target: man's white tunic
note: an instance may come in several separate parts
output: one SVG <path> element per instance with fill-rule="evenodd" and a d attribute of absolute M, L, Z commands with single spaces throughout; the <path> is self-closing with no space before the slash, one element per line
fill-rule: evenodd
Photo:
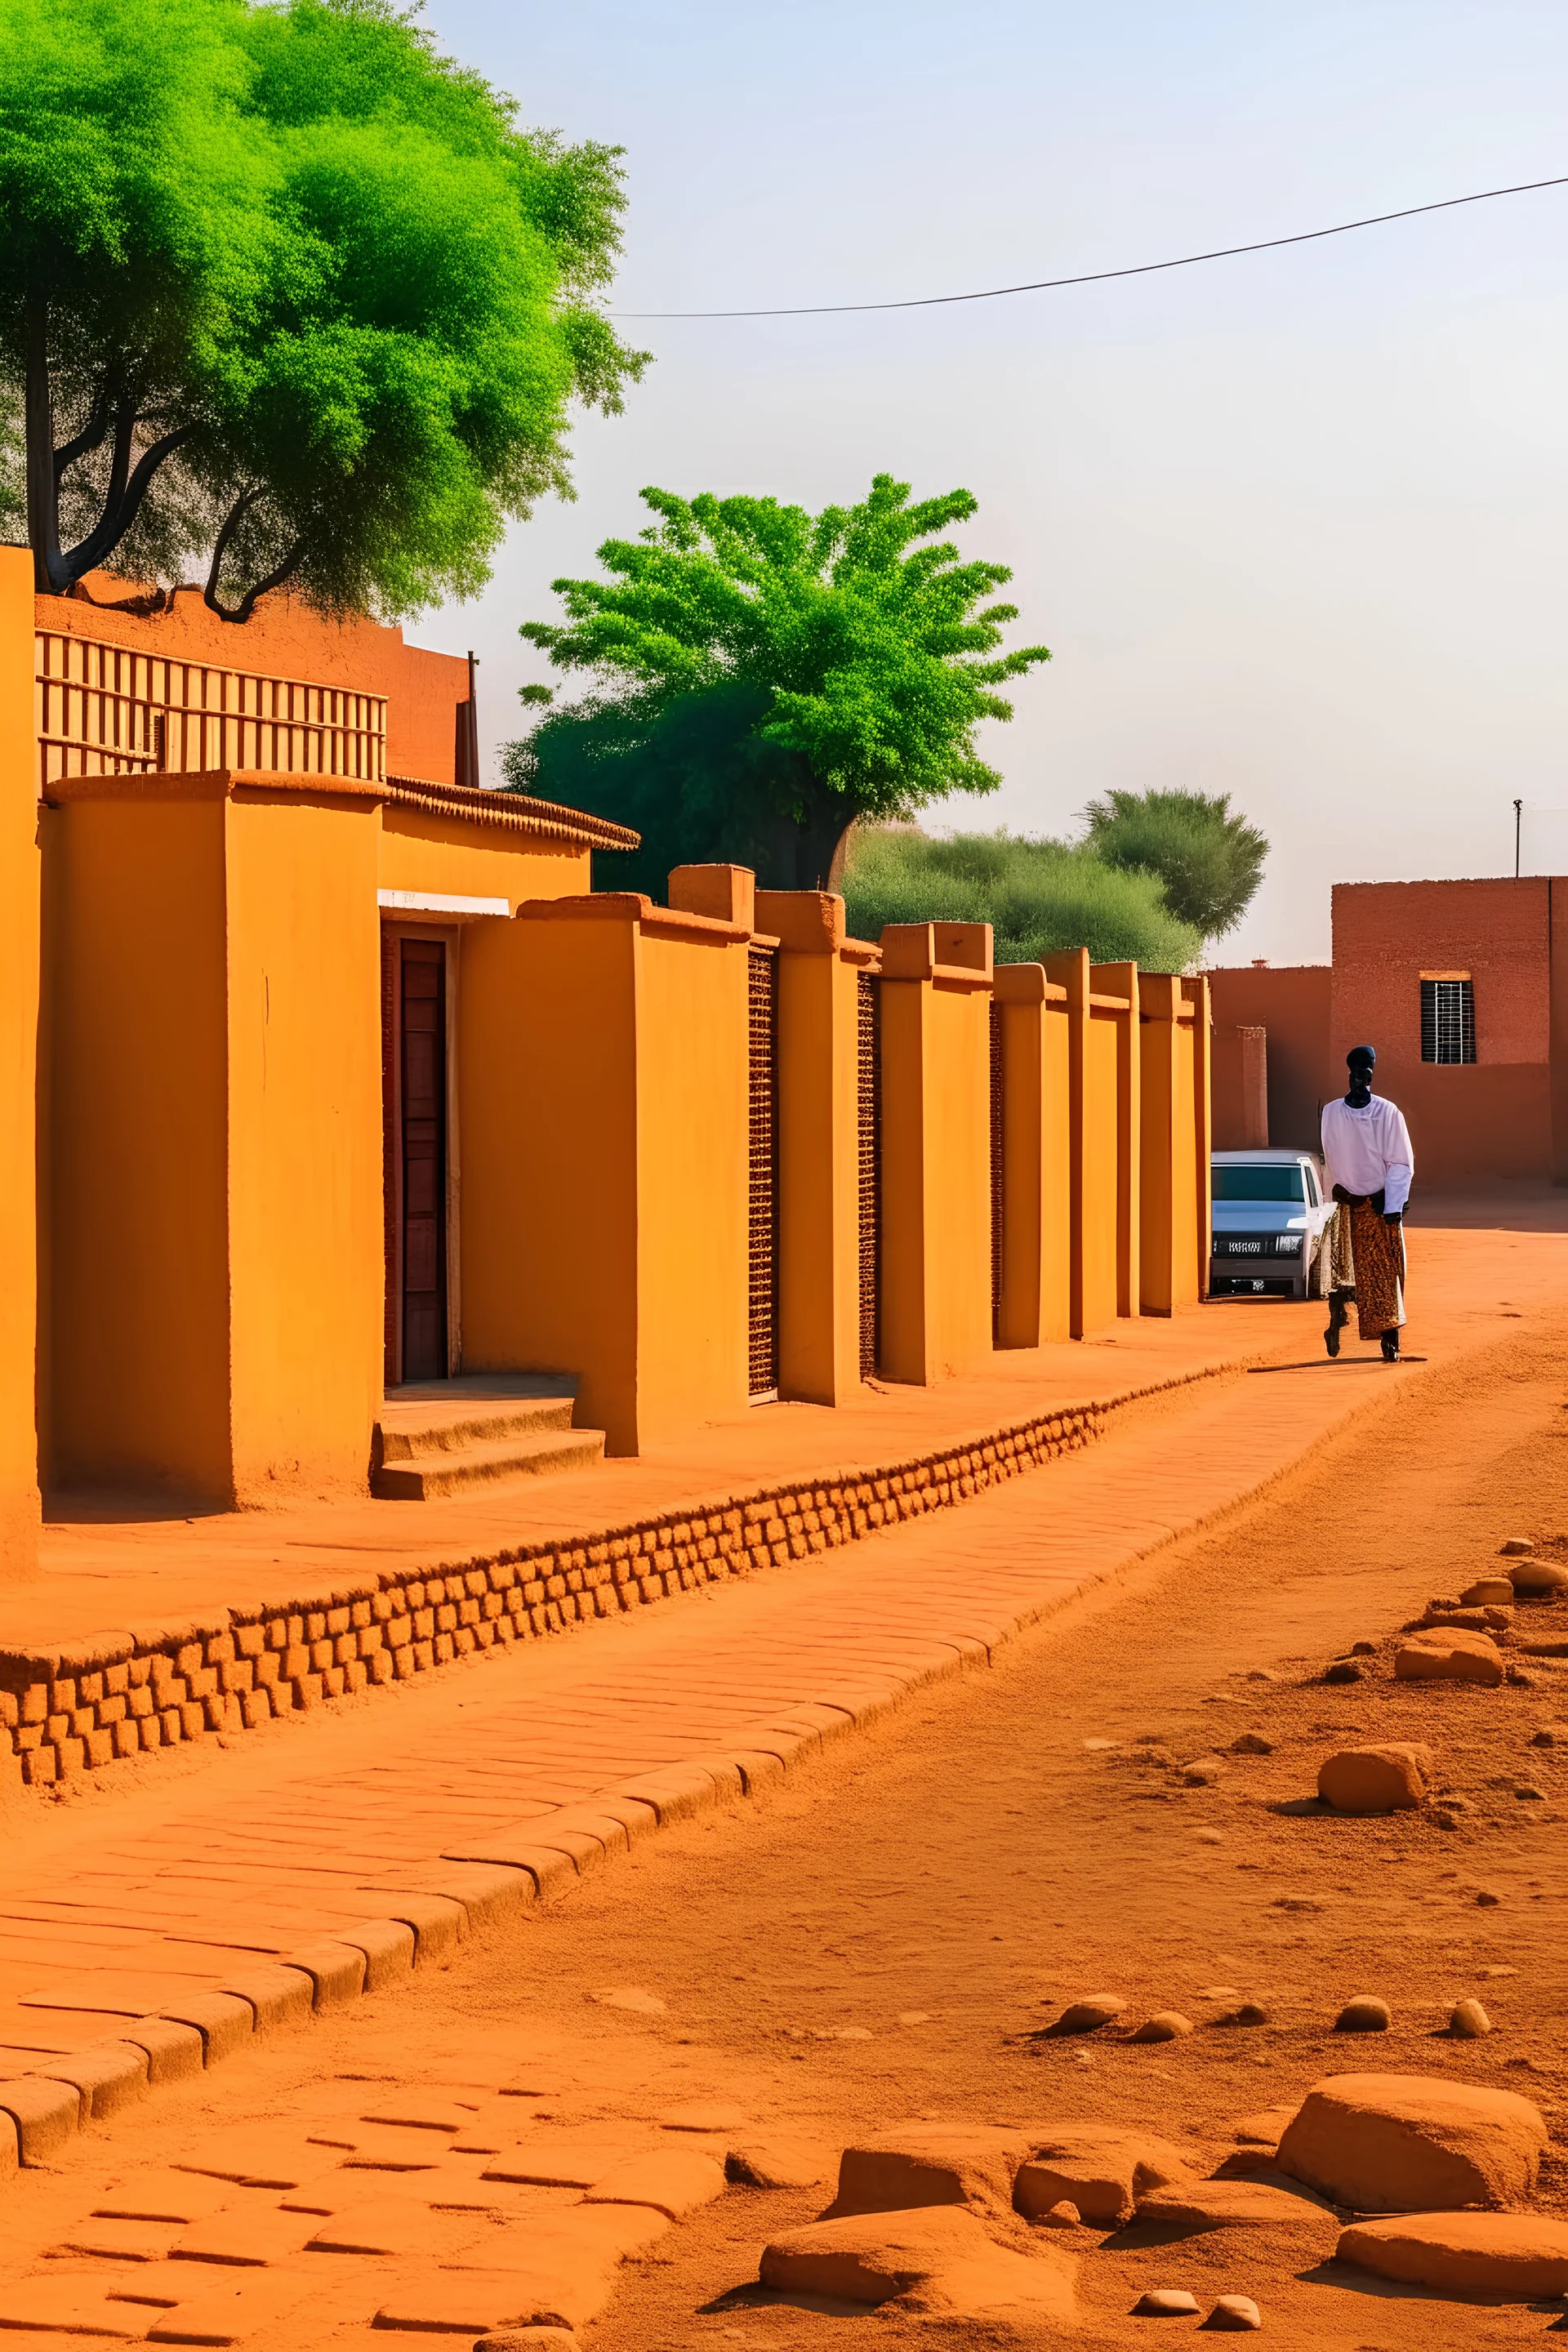
<path fill-rule="evenodd" d="M 1406 1123 L 1396 1105 L 1374 1095 L 1366 1106 L 1355 1108 L 1341 1097 L 1325 1104 L 1321 1120 L 1321 1142 L 1331 1186 L 1337 1184 L 1354 1195 L 1366 1196 L 1384 1191 L 1386 1213 L 1403 1212 L 1408 1201 L 1414 1175 L 1414 1155 Z"/>

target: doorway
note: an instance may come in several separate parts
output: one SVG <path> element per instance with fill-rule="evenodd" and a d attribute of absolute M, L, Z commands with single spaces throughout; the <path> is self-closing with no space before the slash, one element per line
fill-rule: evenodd
<path fill-rule="evenodd" d="M 454 974 L 451 940 L 387 930 L 383 934 L 384 1126 L 385 1205 L 385 1380 L 387 1387 L 448 1378 L 453 1367 L 450 1255 L 453 1161 L 450 1109 L 450 1019 Z"/>

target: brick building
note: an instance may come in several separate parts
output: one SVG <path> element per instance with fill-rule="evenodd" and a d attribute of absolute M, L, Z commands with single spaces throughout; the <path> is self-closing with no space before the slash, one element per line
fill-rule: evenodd
<path fill-rule="evenodd" d="M 1376 1047 L 1378 1087 L 1406 1111 L 1423 1184 L 1439 1186 L 1500 1177 L 1568 1180 L 1568 879 L 1534 877 L 1439 882 L 1341 884 L 1332 890 L 1332 965 L 1279 969 L 1256 965 L 1212 972 L 1215 1045 L 1214 1108 L 1215 1148 L 1315 1145 L 1322 1100 L 1344 1089 L 1344 1053 L 1358 1042 Z M 1267 1120 L 1261 1117 L 1258 1039 L 1239 1033 L 1265 1031 Z"/>

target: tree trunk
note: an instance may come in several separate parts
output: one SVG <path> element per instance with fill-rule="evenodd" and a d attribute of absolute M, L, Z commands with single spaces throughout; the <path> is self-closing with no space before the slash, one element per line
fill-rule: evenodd
<path fill-rule="evenodd" d="M 48 361 L 48 323 L 47 297 L 36 290 L 28 303 L 25 405 L 26 495 L 28 536 L 34 557 L 36 593 L 60 594 L 70 585 L 59 551 L 58 490 L 51 385 Z"/>

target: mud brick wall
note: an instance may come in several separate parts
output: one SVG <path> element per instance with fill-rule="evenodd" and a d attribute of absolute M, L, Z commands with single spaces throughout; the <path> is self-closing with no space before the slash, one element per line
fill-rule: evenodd
<path fill-rule="evenodd" d="M 920 1460 L 753 1494 L 584 1537 L 510 1549 L 414 1574 L 394 1570 L 253 1609 L 221 1609 L 210 1622 L 111 1630 L 41 1653 L 0 1652 L 0 1770 L 44 1787 L 150 1748 L 248 1729 L 279 1716 L 411 1677 L 470 1653 L 507 1647 L 733 1575 L 780 1568 L 965 1499 L 1091 1441 L 1131 1396 L 1036 1418 Z"/>

